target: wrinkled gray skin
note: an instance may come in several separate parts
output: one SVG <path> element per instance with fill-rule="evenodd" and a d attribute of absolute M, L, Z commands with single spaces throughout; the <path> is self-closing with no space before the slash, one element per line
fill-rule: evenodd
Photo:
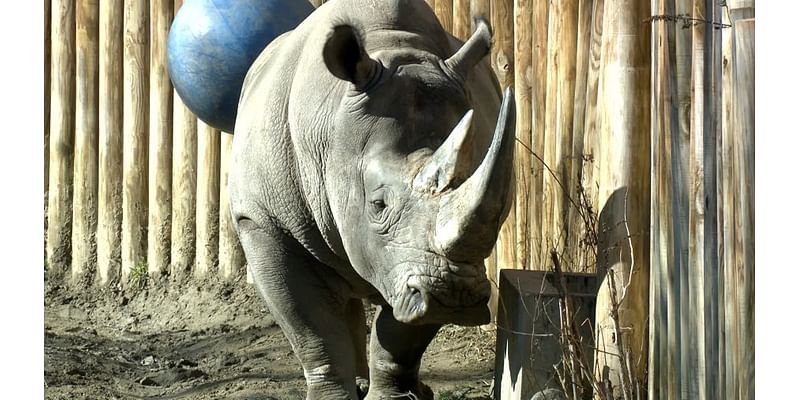
<path fill-rule="evenodd" d="M 490 252 L 508 207 L 513 153 L 514 107 L 510 91 L 500 113 L 500 91 L 486 60 L 492 34 L 483 20 L 465 45 L 445 33 L 424 1 L 333 0 L 323 5 L 294 30 L 283 35 L 269 45 L 251 67 L 241 95 L 235 131 L 229 183 L 232 213 L 256 286 L 288 338 L 303 367 L 311 399 L 382 399 L 412 393 L 423 400 L 433 398 L 430 390 L 417 379 L 421 355 L 443 323 L 478 325 L 489 321 L 487 302 L 490 291 L 483 262 Z M 372 329 L 368 365 L 363 297 L 380 306 Z"/>

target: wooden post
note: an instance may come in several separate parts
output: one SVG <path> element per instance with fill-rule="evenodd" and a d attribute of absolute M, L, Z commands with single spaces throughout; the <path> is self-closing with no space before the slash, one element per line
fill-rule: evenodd
<path fill-rule="evenodd" d="M 737 288 L 735 296 L 735 312 L 737 316 L 738 346 L 737 361 L 739 369 L 731 372 L 736 374 L 739 389 L 736 395 L 741 399 L 755 399 L 754 387 L 755 345 L 755 297 L 754 282 L 755 256 L 754 208 L 755 200 L 755 103 L 755 19 L 742 19 L 734 23 L 734 85 L 733 89 L 734 131 L 734 160 L 733 167 L 741 173 L 733 189 L 736 197 L 734 255 L 733 273 L 734 277 L 733 285 Z"/>
<path fill-rule="evenodd" d="M 687 358 L 684 365 L 688 370 L 689 380 L 684 382 L 684 389 L 687 396 L 702 400 L 706 398 L 704 385 L 706 380 L 705 359 L 705 329 L 704 300 L 706 296 L 704 282 L 704 275 L 706 266 L 704 262 L 705 200 L 706 193 L 704 185 L 704 137 L 706 133 L 703 122 L 705 113 L 703 97 L 705 90 L 704 82 L 705 52 L 704 24 L 695 24 L 691 30 L 691 69 L 689 159 L 689 209 L 688 222 L 689 226 L 688 237 L 688 289 L 689 309 L 684 313 L 681 322 L 689 327 L 689 344 Z M 693 0 L 692 9 L 694 18 L 704 18 L 705 14 L 704 0 Z"/>
<path fill-rule="evenodd" d="M 605 275 L 598 294 L 596 331 L 598 351 L 596 369 L 614 390 L 615 396 L 623 390 L 636 398 L 643 398 L 646 390 L 647 350 L 648 289 L 649 285 L 650 171 L 649 159 L 645 156 L 650 150 L 650 53 L 650 25 L 641 23 L 651 15 L 649 4 L 636 0 L 607 0 L 605 4 L 600 81 L 598 99 L 600 117 L 599 164 L 603 167 L 599 181 L 600 216 L 599 223 L 598 270 Z"/>
<path fill-rule="evenodd" d="M 230 280 L 238 278 L 245 273 L 244 268 L 245 260 L 243 250 L 239 241 L 237 233 L 233 224 L 230 209 L 230 199 L 228 189 L 228 173 L 230 165 L 230 156 L 233 139 L 233 135 L 228 133 L 221 133 L 221 144 L 219 209 L 219 259 L 220 273 L 223 279 Z"/>
<path fill-rule="evenodd" d="M 532 41 L 532 11 L 529 0 L 514 0 L 514 59 L 516 114 L 516 126 L 515 173 L 516 186 L 515 211 L 516 218 L 515 225 L 515 240 L 516 268 L 531 269 L 531 245 L 529 232 L 531 228 L 529 219 L 530 213 L 531 171 L 532 162 L 531 145 L 532 136 L 541 132 L 532 133 L 531 85 L 532 63 L 531 45 Z"/>
<path fill-rule="evenodd" d="M 492 284 L 491 288 L 490 305 L 490 310 L 492 314 L 492 320 L 496 322 L 496 315 L 498 300 L 498 285 L 497 246 L 495 245 L 491 254 L 485 261 L 487 277 Z M 470 33 L 475 30 L 474 23 L 477 17 L 485 18 L 488 22 L 491 17 L 491 6 L 490 0 L 470 0 Z M 486 326 L 487 330 L 492 326 Z"/>
<path fill-rule="evenodd" d="M 570 204 L 568 200 L 572 183 L 572 129 L 575 83 L 575 70 L 577 30 L 577 3 L 572 0 L 551 1 L 549 13 L 547 84 L 545 128 L 545 139 L 544 159 L 547 169 L 544 173 L 543 185 L 542 254 L 548 254 L 553 250 L 562 255 L 569 233 L 566 224 L 567 211 Z M 567 264 L 572 264 L 572 260 L 567 260 Z"/>
<path fill-rule="evenodd" d="M 748 337 L 743 324 L 754 315 L 749 314 L 739 305 L 747 303 L 745 268 L 741 258 L 744 242 L 743 238 L 742 207 L 746 205 L 752 206 L 752 199 L 742 198 L 741 187 L 745 180 L 745 169 L 753 166 L 743 164 L 742 149 L 743 132 L 750 128 L 739 125 L 741 101 L 751 101 L 752 97 L 740 100 L 738 96 L 752 96 L 752 92 L 748 94 L 746 86 L 743 93 L 738 93 L 739 85 L 752 85 L 742 80 L 747 79 L 739 69 L 738 50 L 744 50 L 740 33 L 737 24 L 754 16 L 753 0 L 736 0 L 728 3 L 728 18 L 724 22 L 731 24 L 732 28 L 722 30 L 722 90 L 721 151 L 720 156 L 722 192 L 719 203 L 722 209 L 721 228 L 721 245 L 723 252 L 720 258 L 722 274 L 722 297 L 724 305 L 720 311 L 723 315 L 720 329 L 723 334 L 721 351 L 723 367 L 721 398 L 752 398 L 752 379 L 750 368 L 752 361 L 751 355 L 753 335 Z"/>
<path fill-rule="evenodd" d="M 122 196 L 122 169 L 123 159 L 122 148 L 123 104 L 122 99 L 123 77 L 122 49 L 123 27 L 123 0 L 99 1 L 100 15 L 100 24 L 99 33 L 100 41 L 99 122 L 99 176 L 97 254 L 98 276 L 101 285 L 119 279 L 121 258 Z"/>
<path fill-rule="evenodd" d="M 75 14 L 74 0 L 53 0 L 51 42 L 53 47 L 52 51 L 50 129 L 48 211 L 47 248 L 48 274 L 55 278 L 62 276 L 69 269 L 71 252 L 72 189 L 75 100 Z"/>
<path fill-rule="evenodd" d="M 150 75 L 149 172 L 148 225 L 148 272 L 152 275 L 165 274 L 170 266 L 172 190 L 172 87 L 167 71 L 167 36 L 173 13 L 173 0 L 150 0 Z"/>
<path fill-rule="evenodd" d="M 176 276 L 187 273 L 191 270 L 195 262 L 196 228 L 197 168 L 198 134 L 198 126 L 197 119 L 174 92 L 173 96 L 174 100 L 173 121 L 173 147 L 172 206 L 171 273 Z"/>
<path fill-rule="evenodd" d="M 470 0 L 453 0 L 453 35 L 462 40 L 467 40 L 471 34 L 470 7 Z"/>
<path fill-rule="evenodd" d="M 80 278 L 84 272 L 93 274 L 96 264 L 96 245 L 98 177 L 98 109 L 99 29 L 98 24 L 99 12 L 97 0 L 78 0 L 76 10 L 76 42 L 77 46 L 76 59 L 76 126 L 75 145 L 73 215 L 72 240 L 72 279 Z"/>
<path fill-rule="evenodd" d="M 470 32 L 474 32 L 475 28 L 474 22 L 476 17 L 482 17 L 489 21 L 491 20 L 491 0 L 470 0 Z"/>
<path fill-rule="evenodd" d="M 47 211 L 48 195 L 49 173 L 49 151 L 50 129 L 50 106 L 51 76 L 51 16 L 52 12 L 51 7 L 51 0 L 44 0 L 44 96 L 44 179 L 45 231 L 47 228 Z"/>
<path fill-rule="evenodd" d="M 514 86 L 514 35 L 513 0 L 498 0 L 492 3 L 491 17 L 494 33 L 494 44 L 492 48 L 492 65 L 502 89 Z M 516 227 L 516 205 L 512 204 L 510 211 L 500 230 L 497 247 L 497 268 L 517 268 L 515 231 Z"/>
<path fill-rule="evenodd" d="M 585 97 L 585 114 L 583 126 L 583 152 L 588 160 L 583 164 L 582 172 L 582 190 L 584 191 L 587 203 L 591 206 L 596 218 L 598 210 L 597 184 L 599 175 L 599 166 L 597 162 L 598 121 L 597 104 L 597 96 L 601 63 L 602 37 L 605 4 L 605 0 L 593 0 L 592 23 Z M 586 265 L 596 265 L 596 261 L 590 253 L 585 261 Z"/>
<path fill-rule="evenodd" d="M 437 0 L 434 5 L 435 7 L 434 9 L 438 19 L 445 31 L 452 33 L 453 29 L 453 0 Z"/>
<path fill-rule="evenodd" d="M 673 202 L 672 191 L 673 137 L 677 123 L 676 107 L 672 95 L 675 83 L 674 53 L 675 25 L 665 21 L 655 21 L 653 25 L 653 87 L 651 99 L 652 143 L 650 156 L 652 161 L 651 218 L 650 264 L 651 268 L 650 291 L 650 348 L 648 386 L 650 398 L 679 398 L 677 373 L 680 369 L 676 349 L 671 346 L 679 340 L 676 329 L 679 321 L 676 317 L 678 289 L 674 255 Z M 656 0 L 653 9 L 654 14 L 671 15 L 675 8 L 670 0 Z"/>
<path fill-rule="evenodd" d="M 572 200 L 568 202 L 568 210 L 566 224 L 569 234 L 566 246 L 567 252 L 565 257 L 572 262 L 572 271 L 589 272 L 594 270 L 593 259 L 590 255 L 593 251 L 591 247 L 586 245 L 587 227 L 580 215 L 586 211 L 581 211 L 575 204 L 581 205 L 581 194 L 578 188 L 583 188 L 584 150 L 584 131 L 587 87 L 592 29 L 593 0 L 579 0 L 577 7 L 576 62 L 575 66 L 576 70 L 573 100 L 573 113 L 571 153 L 571 171 L 568 185 L 569 195 Z"/>
<path fill-rule="evenodd" d="M 149 72 L 148 51 L 148 2 L 144 0 L 126 0 L 124 12 L 124 59 L 123 72 L 125 85 L 123 95 L 123 211 L 122 238 L 122 264 L 121 277 L 125 285 L 132 270 L 146 263 L 148 200 L 147 128 L 148 112 L 148 76 Z"/>
<path fill-rule="evenodd" d="M 204 276 L 218 265 L 219 236 L 220 184 L 220 132 L 198 119 L 198 149 L 197 182 L 196 231 L 197 235 L 196 248 L 196 262 L 195 275 L 199 277 Z"/>
<path fill-rule="evenodd" d="M 185 105 L 176 92 L 173 92 L 173 127 L 172 224 L 171 253 L 171 275 L 180 276 L 190 273 L 195 262 L 196 246 L 196 221 L 197 175 L 198 128 L 197 119 Z M 176 14 L 182 4 L 182 0 L 174 0 L 174 10 Z"/>
<path fill-rule="evenodd" d="M 545 116 L 547 89 L 547 53 L 549 6 L 549 1 L 538 1 L 533 3 L 532 12 L 532 34 L 531 53 L 532 71 L 531 85 L 532 89 L 531 98 L 531 149 L 534 154 L 531 169 L 529 232 L 531 268 L 537 270 L 547 269 L 545 264 L 550 258 L 548 254 L 542 254 L 542 211 L 544 174 L 547 173 L 543 163 L 545 140 Z"/>

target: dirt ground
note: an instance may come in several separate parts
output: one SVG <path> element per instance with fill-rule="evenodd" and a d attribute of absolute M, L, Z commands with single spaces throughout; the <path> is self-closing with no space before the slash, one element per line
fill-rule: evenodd
<path fill-rule="evenodd" d="M 287 341 L 252 286 L 242 282 L 226 283 L 189 281 L 155 284 L 138 291 L 125 291 L 113 288 L 95 289 L 77 288 L 45 283 L 45 313 L 44 374 L 46 399 L 253 399 L 304 399 L 305 389 L 302 370 Z M 444 326 L 423 357 L 420 375 L 440 400 L 488 399 L 493 376 L 495 334 L 477 327 Z"/>

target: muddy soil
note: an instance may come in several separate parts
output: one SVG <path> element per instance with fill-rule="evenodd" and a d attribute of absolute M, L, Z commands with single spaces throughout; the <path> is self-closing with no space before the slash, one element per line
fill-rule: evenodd
<path fill-rule="evenodd" d="M 45 308 L 44 377 L 46 399 L 254 399 L 304 399 L 305 389 L 302 370 L 287 341 L 251 285 L 241 282 L 225 283 L 185 280 L 150 284 L 143 289 L 134 291 L 115 288 L 93 289 L 89 286 L 76 287 L 45 283 Z M 494 360 L 494 333 L 475 327 L 444 326 L 423 358 L 420 375 L 439 399 L 489 399 Z"/>

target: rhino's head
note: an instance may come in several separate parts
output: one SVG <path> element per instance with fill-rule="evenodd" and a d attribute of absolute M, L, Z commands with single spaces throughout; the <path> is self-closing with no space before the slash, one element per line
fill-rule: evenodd
<path fill-rule="evenodd" d="M 332 209 L 347 257 L 360 276 L 372 284 L 391 307 L 396 320 L 417 324 L 438 323 L 481 324 L 489 321 L 488 302 L 491 286 L 485 275 L 484 259 L 490 254 L 508 206 L 508 197 L 511 188 L 515 109 L 510 91 L 505 93 L 497 122 L 475 123 L 481 110 L 483 120 L 497 113 L 498 94 L 496 88 L 488 93 L 467 93 L 467 75 L 489 51 L 491 35 L 488 25 L 481 21 L 472 37 L 452 57 L 442 59 L 424 51 L 397 50 L 390 47 L 367 52 L 358 31 L 347 25 L 335 27 L 324 46 L 324 61 L 329 71 L 348 85 L 348 91 L 333 121 L 335 136 L 345 143 L 329 149 L 340 156 L 337 163 L 327 165 L 327 188 Z"/>

